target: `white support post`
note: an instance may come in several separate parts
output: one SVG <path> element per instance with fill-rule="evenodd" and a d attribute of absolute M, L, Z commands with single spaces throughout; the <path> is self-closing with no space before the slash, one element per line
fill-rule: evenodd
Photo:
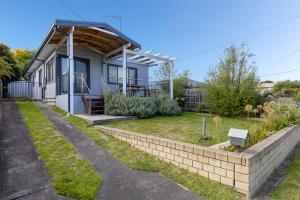
<path fill-rule="evenodd" d="M 127 66 L 127 60 L 126 51 L 127 47 L 125 44 L 123 47 L 123 94 L 126 95 L 127 91 L 127 68 L 126 64 Z"/>
<path fill-rule="evenodd" d="M 173 61 L 171 61 L 169 62 L 170 66 L 170 74 L 169 72 L 170 76 L 170 83 L 169 88 L 170 86 L 169 90 L 170 89 L 169 93 L 170 91 L 170 96 L 172 100 L 173 98 L 173 71 L 174 65 Z"/>
<path fill-rule="evenodd" d="M 73 35 L 74 27 L 72 27 L 72 31 L 70 31 L 68 38 L 67 44 L 68 43 L 67 47 L 68 51 L 69 71 L 69 104 L 70 102 L 69 108 L 70 108 L 69 112 L 71 115 L 74 114 L 74 62 L 73 45 Z"/>

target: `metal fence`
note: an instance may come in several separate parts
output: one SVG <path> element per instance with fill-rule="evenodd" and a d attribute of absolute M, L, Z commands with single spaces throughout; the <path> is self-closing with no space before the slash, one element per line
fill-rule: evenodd
<path fill-rule="evenodd" d="M 21 98 L 32 99 L 33 93 L 33 83 L 26 81 L 16 81 L 14 82 L 8 83 L 8 97 L 11 98 Z"/>

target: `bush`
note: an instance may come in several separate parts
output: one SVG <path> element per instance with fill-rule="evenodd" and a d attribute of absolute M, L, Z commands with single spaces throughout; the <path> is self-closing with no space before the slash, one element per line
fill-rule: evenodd
<path fill-rule="evenodd" d="M 256 105 L 260 98 L 260 96 L 256 88 L 259 80 L 257 74 L 254 60 L 253 59 L 253 54 L 248 52 L 243 45 L 239 48 L 232 46 L 225 50 L 224 58 L 221 58 L 218 63 L 215 67 L 210 68 L 208 75 L 207 84 L 207 89 L 206 89 L 208 100 L 208 105 L 211 112 L 224 116 L 229 117 L 240 116 L 238 115 L 244 114 L 244 108 L 247 104 L 251 104 Z"/>
<path fill-rule="evenodd" d="M 299 110 L 294 106 L 290 106 L 282 105 L 279 103 L 273 101 L 271 102 L 267 102 L 264 104 L 263 111 L 264 111 L 262 115 L 261 116 L 261 123 L 257 126 L 256 126 L 251 130 L 250 131 L 250 136 L 248 146 L 251 146 L 255 144 L 279 130 L 292 125 L 299 124 L 300 116 Z"/>
<path fill-rule="evenodd" d="M 128 97 L 119 92 L 112 92 L 104 95 L 105 105 L 105 113 L 109 115 L 135 116 L 139 118 L 148 118 L 155 115 L 175 115 L 180 113 L 181 109 L 178 105 L 176 101 L 165 95 L 160 95 L 153 97 L 140 97 L 136 96 L 132 97 Z"/>

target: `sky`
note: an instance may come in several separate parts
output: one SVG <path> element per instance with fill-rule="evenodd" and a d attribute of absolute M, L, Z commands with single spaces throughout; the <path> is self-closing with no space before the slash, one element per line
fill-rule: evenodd
<path fill-rule="evenodd" d="M 142 45 L 143 50 L 151 50 L 176 57 L 175 67 L 178 74 L 184 70 L 190 70 L 191 78 L 198 81 L 204 81 L 207 77 L 207 72 L 211 66 L 215 66 L 222 55 L 225 48 L 233 44 L 238 46 L 242 43 L 246 43 L 250 51 L 255 54 L 256 65 L 261 80 L 300 80 L 300 0 L 294 0 L 125 0 L 86 0 L 82 1 L 76 0 L 28 0 L 24 1 L 16 0 L 0 0 L 0 42 L 4 42 L 12 48 L 36 49 L 41 43 L 55 19 L 61 19 L 95 21 L 105 22 L 119 29 L 119 20 L 105 17 L 106 16 L 122 16 L 122 32 Z M 281 73 L 281 72 L 293 71 L 289 73 Z"/>

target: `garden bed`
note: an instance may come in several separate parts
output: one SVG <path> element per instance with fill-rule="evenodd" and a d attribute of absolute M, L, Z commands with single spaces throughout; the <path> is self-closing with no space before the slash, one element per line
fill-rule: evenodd
<path fill-rule="evenodd" d="M 105 126 L 99 126 L 104 132 L 129 143 L 135 147 L 168 162 L 195 173 L 220 183 L 234 187 L 238 191 L 252 198 L 260 188 L 268 179 L 274 170 L 279 166 L 295 147 L 300 140 L 300 126 L 295 126 L 287 127 L 277 132 L 246 150 L 242 153 L 227 152 L 219 149 L 214 149 L 207 147 L 185 143 L 179 141 L 162 138 L 114 128 L 110 128 Z"/>
<path fill-rule="evenodd" d="M 129 120 L 119 121 L 107 123 L 106 126 L 131 131 L 152 135 L 171 139 L 178 140 L 184 142 L 195 144 L 199 144 L 203 146 L 209 146 L 223 142 L 228 140 L 228 134 L 229 128 L 233 128 L 248 129 L 257 123 L 259 123 L 254 120 L 250 120 L 250 122 L 245 118 L 231 118 L 221 117 L 221 123 L 217 128 L 213 121 L 214 115 L 190 113 L 185 112 L 178 116 L 158 116 L 147 119 Z M 202 117 L 206 117 L 206 121 L 207 129 L 206 134 L 212 138 L 211 140 L 205 140 L 199 141 L 202 131 Z"/>

